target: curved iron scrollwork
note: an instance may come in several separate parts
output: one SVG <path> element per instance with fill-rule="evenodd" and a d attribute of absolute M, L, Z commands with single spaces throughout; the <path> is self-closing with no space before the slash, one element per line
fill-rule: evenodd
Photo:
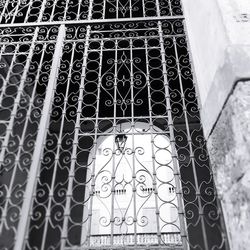
<path fill-rule="evenodd" d="M 1 144 L 0 163 L 1 182 L 0 201 L 1 205 L 0 212 L 1 216 L 0 225 L 0 235 L 1 249 L 12 249 L 14 244 L 14 239 L 21 214 L 21 210 L 26 186 L 33 155 L 36 138 L 45 97 L 46 89 L 49 79 L 50 69 L 53 58 L 53 52 L 55 48 L 55 41 L 53 41 L 58 31 L 56 27 L 52 28 L 23 28 L 14 28 L 0 29 L 0 84 L 1 88 L 0 95 L 0 125 L 1 129 L 0 140 Z M 46 29 L 46 35 L 43 33 Z"/>
<path fill-rule="evenodd" d="M 180 5 L 180 0 L 166 0 L 168 1 L 161 0 L 157 1 L 157 0 L 106 0 L 102 1 L 96 0 L 75 1 L 71 0 L 58 0 L 54 1 L 50 0 L 2 0 L 0 3 L 0 24 L 25 23 L 43 22 L 64 21 L 75 21 L 91 19 L 93 20 L 102 19 L 136 18 L 141 17 L 182 16 L 182 11 Z"/>
<path fill-rule="evenodd" d="M 172 21 L 119 24 L 107 24 L 75 27 L 71 26 L 67 27 L 63 50 L 50 117 L 36 189 L 33 199 L 26 249 L 93 249 L 101 244 L 107 247 L 129 247 L 135 244 L 139 247 L 144 244 L 154 246 L 154 248 L 173 245 L 181 249 L 214 249 L 225 249 L 225 241 L 223 237 L 214 186 L 201 126 L 197 101 L 185 36 L 181 19 Z M 131 138 L 151 136 L 150 142 L 154 151 L 146 154 L 144 145 L 135 145 L 125 147 L 124 151 L 115 150 L 115 137 L 126 123 L 125 135 Z M 98 163 L 99 142 L 110 137 L 112 146 L 102 150 L 103 157 L 101 163 Z M 131 171 L 130 177 L 120 179 L 115 170 L 122 173 L 121 165 L 123 161 L 123 166 Z M 169 138 L 169 145 L 162 146 L 156 142 L 159 135 Z M 148 213 L 146 203 L 154 199 L 153 216 Z M 126 194 L 130 198 L 123 208 L 116 207 Z M 107 229 L 107 234 L 100 230 L 98 234 L 94 229 L 94 224 Z M 145 156 L 152 154 L 150 163 L 144 164 Z M 169 218 L 169 213 L 163 213 L 169 209 L 174 211 L 175 216 Z M 97 206 L 102 206 L 103 214 L 98 215 Z M 153 223 L 155 227 L 153 231 L 145 231 Z M 161 173 L 169 172 L 170 180 Z M 169 198 L 163 197 L 166 192 L 170 194 Z M 143 139 L 139 139 L 139 144 L 143 144 Z M 139 124 L 144 124 L 142 129 Z"/>
<path fill-rule="evenodd" d="M 184 249 L 226 249 L 226 239 L 222 227 L 221 218 L 201 124 L 192 70 L 182 15 L 180 0 L 115 0 L 65 1 L 38 0 L 26 1 L 7 0 L 0 3 L 0 24 L 12 26 L 0 29 L 0 162 L 1 166 L 0 201 L 0 242 L 4 242 L 0 249 L 14 249 L 22 209 L 28 208 L 23 249 L 113 249 L 146 248 L 159 249 L 163 248 Z M 35 156 L 33 151 L 37 148 L 38 132 L 40 125 L 46 125 L 43 144 L 34 176 L 29 176 Z M 35 188 L 30 191 L 31 203 L 26 205 L 24 197 L 32 177 Z M 50 94 L 52 102 L 48 114 L 41 112 L 47 104 L 43 102 Z M 60 33 L 64 21 L 82 21 L 82 23 L 67 22 L 65 37 Z M 30 26 L 15 27 L 17 23 L 34 23 Z M 41 124 L 42 117 L 47 115 L 49 124 Z M 91 25 L 83 24 L 84 20 L 92 21 Z M 41 22 L 49 22 L 48 26 L 40 26 Z M 127 22 L 118 22 L 125 18 L 132 20 Z"/>
<path fill-rule="evenodd" d="M 161 135 L 155 135 L 148 133 L 143 133 L 143 129 L 136 128 L 138 132 L 133 133 L 133 129 L 131 129 L 123 150 L 118 149 L 116 145 L 112 148 L 106 148 L 106 146 L 112 145 L 112 136 L 107 138 L 98 148 L 99 153 L 97 154 L 95 164 L 95 185 L 96 195 L 92 198 L 94 214 L 92 216 L 92 220 L 91 235 L 101 235 L 111 231 L 111 236 L 118 235 L 125 239 L 130 235 L 144 233 L 144 238 L 149 240 L 146 242 L 150 245 L 150 237 L 153 233 L 157 234 L 157 225 L 163 237 L 174 232 L 179 238 L 178 246 L 180 243 L 180 231 L 178 217 L 178 209 L 173 170 L 170 144 L 167 138 Z M 162 236 L 160 240 L 162 244 L 167 244 L 170 242 L 164 241 Z M 99 220 L 99 224 L 95 225 L 94 220 Z M 141 146 L 141 140 L 145 143 Z M 128 134 L 129 130 L 125 129 Z"/>

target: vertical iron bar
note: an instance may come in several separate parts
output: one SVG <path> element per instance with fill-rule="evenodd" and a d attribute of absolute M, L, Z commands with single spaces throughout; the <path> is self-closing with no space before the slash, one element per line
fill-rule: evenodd
<path fill-rule="evenodd" d="M 169 10 L 171 16 L 173 16 L 173 13 L 171 0 L 168 0 Z"/>
<path fill-rule="evenodd" d="M 130 76 L 131 96 L 131 118 L 132 138 L 132 191 L 134 208 L 134 233 L 135 243 L 135 247 L 137 247 L 137 215 L 136 196 L 136 175 L 135 156 L 135 131 L 134 112 L 134 101 L 135 103 L 134 96 L 134 83 L 133 64 L 133 41 L 134 40 L 130 39 Z"/>
<path fill-rule="evenodd" d="M 78 139 L 80 128 L 80 118 L 81 114 L 83 97 L 84 87 L 85 76 L 87 60 L 89 43 L 90 27 L 89 25 L 87 28 L 85 45 L 84 48 L 83 62 L 82 66 L 81 81 L 79 90 L 79 94 L 77 111 L 77 115 L 75 127 L 75 131 L 73 144 L 73 148 L 71 158 L 71 163 L 69 173 L 69 177 L 67 190 L 66 197 L 66 203 L 64 211 L 64 216 L 62 232 L 61 237 L 61 250 L 65 249 L 66 242 L 68 233 L 68 222 L 70 215 L 70 206 L 73 189 L 73 183 L 75 175 L 74 171 L 75 169 L 76 160 L 77 154 Z"/>
<path fill-rule="evenodd" d="M 107 0 L 103 0 L 103 12 L 102 19 L 105 19 L 106 3 Z"/>
<path fill-rule="evenodd" d="M 153 185 L 155 200 L 156 210 L 157 236 L 158 240 L 158 244 L 161 245 L 161 235 L 159 217 L 160 213 L 159 215 L 158 195 L 158 189 L 156 180 L 156 176 L 155 159 L 154 147 L 153 142 L 154 144 L 153 132 L 153 128 L 152 109 L 150 89 L 150 79 L 149 66 L 149 62 L 148 57 L 149 59 L 148 50 L 148 44 L 147 39 L 146 37 L 144 43 L 145 43 L 145 47 L 146 67 L 146 80 L 148 93 L 149 111 L 150 122 L 149 127 L 150 125 L 151 146 L 152 157 L 153 177 Z"/>
<path fill-rule="evenodd" d="M 95 0 L 89 0 L 89 9 L 88 18 L 86 19 L 91 20 L 92 18 L 93 4 L 93 2 Z"/>
<path fill-rule="evenodd" d="M 200 98 L 199 89 L 196 83 L 197 83 L 197 78 L 194 70 L 193 63 L 194 60 L 193 59 L 192 52 L 190 50 L 191 47 L 189 42 L 185 20 L 183 20 L 183 25 L 184 31 L 187 47 L 188 54 L 190 59 L 191 71 L 193 79 L 193 83 L 195 90 L 196 97 L 198 105 L 198 107 L 200 107 L 202 106 Z M 181 9 L 183 10 L 182 3 L 181 5 Z"/>
<path fill-rule="evenodd" d="M 191 160 L 193 173 L 194 177 L 194 182 L 196 190 L 197 199 L 198 199 L 199 214 L 201 217 L 202 233 L 204 241 L 205 249 L 205 250 L 209 250 L 207 239 L 206 229 L 205 225 L 203 209 L 202 207 L 200 190 L 199 185 L 197 174 L 194 157 L 194 153 L 193 149 L 191 136 L 190 132 L 190 128 L 188 122 L 187 110 L 186 109 L 185 97 L 181 75 L 181 71 L 179 61 L 178 53 L 177 51 L 176 38 L 174 37 L 173 39 L 175 52 L 176 62 L 177 66 L 179 83 L 180 87 L 181 94 L 181 98 L 185 120 L 185 123 L 187 135 L 187 140 L 190 152 L 190 156 Z"/>
<path fill-rule="evenodd" d="M 114 241 L 114 213 L 115 185 L 115 175 L 116 165 L 115 167 L 116 161 L 116 145 L 115 141 L 117 124 L 116 123 L 116 119 L 117 99 L 117 88 L 118 68 L 118 42 L 116 38 L 115 43 L 115 66 L 114 85 L 114 117 L 113 130 L 114 128 L 113 135 L 113 153 L 112 170 L 112 174 L 111 178 L 112 178 L 111 197 L 111 221 L 110 219 L 111 225 L 111 249 L 113 249 Z"/>
<path fill-rule="evenodd" d="M 57 2 L 57 0 L 55 0 L 53 3 L 52 11 L 51 12 L 51 16 L 49 22 L 52 22 L 53 20 L 55 10 Z"/>
<path fill-rule="evenodd" d="M 7 75 L 3 82 L 3 83 L 0 95 L 0 105 L 2 105 L 3 97 L 5 93 L 7 85 L 9 82 L 10 77 L 12 69 L 14 65 L 18 52 L 20 45 L 18 42 L 15 47 L 15 50 L 13 55 L 12 60 L 9 66 Z M 1 156 L 0 158 L 0 163 L 1 161 Z"/>
<path fill-rule="evenodd" d="M 90 247 L 91 234 L 92 222 L 93 201 L 93 198 L 95 189 L 95 185 L 96 177 L 95 179 L 96 172 L 95 174 L 96 161 L 97 141 L 98 134 L 97 136 L 98 128 L 99 109 L 100 103 L 100 95 L 102 80 L 102 75 L 101 77 L 102 70 L 103 50 L 103 40 L 101 41 L 100 52 L 100 58 L 99 65 L 98 80 L 97 99 L 97 105 L 96 109 L 95 126 L 94 143 L 93 154 L 94 154 L 92 166 L 91 179 L 91 186 L 90 190 L 91 195 L 90 200 L 90 205 L 89 209 L 90 213 L 89 216 L 88 235 L 88 247 Z"/>
<path fill-rule="evenodd" d="M 132 15 L 132 8 L 133 4 L 130 2 L 133 0 L 129 0 L 129 8 L 130 18 L 134 17 Z"/>
<path fill-rule="evenodd" d="M 7 217 L 7 213 L 9 202 L 9 201 L 11 198 L 12 191 L 14 183 L 15 177 L 16 179 L 16 174 L 18 167 L 18 163 L 20 162 L 20 158 L 21 152 L 23 148 L 23 144 L 25 139 L 25 132 L 27 128 L 28 125 L 33 103 L 36 92 L 37 78 L 36 78 L 32 94 L 31 98 L 29 102 L 29 107 L 25 118 L 25 122 L 22 132 L 23 130 L 20 140 L 17 153 L 16 152 L 16 157 L 13 169 L 13 171 L 10 182 L 6 198 L 6 202 L 4 206 L 3 213 L 3 219 L 6 215 Z M 40 66 L 43 58 L 43 54 L 41 58 L 40 64 Z M 24 81 L 25 81 L 26 77 L 21 80 Z M 44 43 L 44 48 L 46 45 L 46 43 Z M 27 72 L 29 67 L 28 65 Z M 32 49 L 32 53 L 34 48 Z M 0 231 L 2 229 L 1 227 Z M 44 55 L 44 50 L 43 53 Z M 30 60 L 31 62 L 31 57 Z"/>
<path fill-rule="evenodd" d="M 67 20 L 66 17 L 67 17 L 67 13 L 69 2 L 71 0 L 66 0 L 66 5 L 64 11 L 63 21 Z"/>
<path fill-rule="evenodd" d="M 173 16 L 172 2 L 171 0 L 168 0 L 169 8 L 170 15 Z"/>
<path fill-rule="evenodd" d="M 30 0 L 29 3 L 28 9 L 26 13 L 26 16 L 24 20 L 24 23 L 26 23 L 29 17 L 29 12 L 30 14 L 31 7 L 33 3 L 33 0 Z"/>
<path fill-rule="evenodd" d="M 28 227 L 29 221 L 29 215 L 32 204 L 32 198 L 36 183 L 36 177 L 39 169 L 40 155 L 41 155 L 45 138 L 47 124 L 49 120 L 49 112 L 51 107 L 54 94 L 53 88 L 56 83 L 56 76 L 58 71 L 58 67 L 62 51 L 62 46 L 64 38 L 65 28 L 62 24 L 59 29 L 58 37 L 56 45 L 55 53 L 58 57 L 54 57 L 52 64 L 48 85 L 44 102 L 40 124 L 36 141 L 35 145 L 35 149 L 33 155 L 33 159 L 28 178 L 21 212 L 20 214 L 22 215 L 20 219 L 16 236 L 16 242 L 14 250 L 18 250 L 23 249 L 24 245 L 26 231 Z"/>
<path fill-rule="evenodd" d="M 43 0 L 39 14 L 37 22 L 42 22 L 43 14 L 44 13 L 47 1 L 48 0 Z"/>
<path fill-rule="evenodd" d="M 4 159 L 5 151 L 7 149 L 12 130 L 13 130 L 14 123 L 17 113 L 23 91 L 26 78 L 29 68 L 31 59 L 35 45 L 39 28 L 37 27 L 34 34 L 30 48 L 26 63 L 25 64 L 20 83 L 18 89 L 17 94 L 11 114 L 10 120 L 8 126 L 6 130 L 6 133 L 2 147 L 2 150 L 0 156 L 0 163 L 3 163 Z M 2 220 L 0 224 L 0 234 L 2 231 L 4 222 L 7 215 L 8 202 L 11 197 L 11 191 L 8 187 L 8 190 L 6 196 L 6 200 L 3 211 L 2 216 Z M 16 171 L 16 170 L 15 166 L 11 177 L 10 186 L 10 188 L 12 188 L 12 184 L 14 180 Z M 12 62 L 14 61 L 13 59 Z M 7 85 L 7 80 L 6 83 Z"/>
<path fill-rule="evenodd" d="M 159 0 L 155 0 L 156 2 L 156 8 L 157 12 L 156 16 L 159 17 L 160 17 L 160 7 Z"/>
<path fill-rule="evenodd" d="M 18 0 L 17 4 L 15 8 L 16 8 L 14 14 L 13 13 L 11 24 L 13 24 L 15 19 L 15 17 L 19 16 L 17 14 L 19 9 L 20 3 L 21 5 L 21 0 Z"/>
<path fill-rule="evenodd" d="M 30 66 L 31 58 L 32 57 L 34 48 L 38 33 L 39 28 L 37 27 L 34 34 L 29 52 L 24 68 L 21 78 L 14 104 L 11 114 L 11 117 L 8 126 L 6 130 L 6 134 L 4 140 L 1 153 L 0 154 L 0 163 L 4 161 L 5 150 L 7 149 L 10 137 L 13 129 L 14 123 L 14 121 L 16 117 L 19 105 L 20 105 L 21 97 L 22 96 L 26 78 Z M 8 201 L 11 197 L 11 191 L 9 188 L 6 195 L 6 202 L 3 211 L 2 216 L 2 220 L 0 224 L 0 234 L 2 231 L 4 222 L 7 215 Z M 16 171 L 16 170 L 15 166 L 11 177 L 10 186 L 10 188 L 12 188 L 12 184 L 14 180 Z"/>
<path fill-rule="evenodd" d="M 5 12 L 8 6 L 9 2 L 13 1 L 11 0 L 5 0 L 5 4 L 0 16 L 0 23 L 1 23 L 4 16 L 4 15 L 8 14 L 6 13 Z"/>
<path fill-rule="evenodd" d="M 66 118 L 66 110 L 69 92 L 70 83 L 71 79 L 71 75 L 73 66 L 73 62 L 75 51 L 76 42 L 73 42 L 72 51 L 69 68 L 68 79 L 66 85 L 66 90 L 64 100 L 62 115 L 60 127 L 59 137 L 58 139 L 56 153 L 54 164 L 53 174 L 52 175 L 52 179 L 50 187 L 48 203 L 46 210 L 46 215 L 44 228 L 42 240 L 41 250 L 45 249 L 46 238 L 47 236 L 48 225 L 51 213 L 50 209 L 51 209 L 52 202 L 52 198 L 54 194 L 54 191 L 58 166 L 60 158 L 60 152 L 62 144 L 62 140 L 64 127 L 64 123 Z"/>
<path fill-rule="evenodd" d="M 0 61 L 1 63 L 3 57 L 3 60 L 6 65 L 6 67 L 8 67 L 8 70 L 7 75 L 10 74 L 10 68 L 7 64 L 5 58 L 4 60 L 4 55 L 8 53 L 4 53 L 4 52 L 6 45 L 5 43 L 3 44 L 0 43 L 1 48 L 0 53 Z M 2 105 L 2 97 L 4 94 L 6 86 L 5 86 L 7 83 L 6 79 L 1 78 L 3 79 L 3 83 L 1 88 L 0 89 L 0 109 L 3 107 L 1 107 Z M 17 51 L 17 46 L 19 45 L 15 46 L 15 51 L 13 56 L 15 56 L 15 55 Z M 12 57 L 12 59 L 11 64 L 12 62 L 14 57 Z M 0 147 L 0 152 L 1 150 L 1 145 Z M 5 123 L 7 122 L 5 121 L 4 121 Z M 0 120 L 1 122 L 1 118 Z M 1 165 L 1 161 L 0 163 Z"/>
<path fill-rule="evenodd" d="M 116 0 L 116 19 L 120 18 L 119 17 L 119 0 Z"/>
<path fill-rule="evenodd" d="M 81 7 L 82 0 L 78 0 L 78 6 L 77 11 L 76 20 L 79 20 L 80 19 L 80 15 Z"/>
<path fill-rule="evenodd" d="M 145 2 L 145 0 L 142 0 L 142 7 L 143 17 L 146 17 Z"/>
<path fill-rule="evenodd" d="M 4 54 L 3 52 L 4 52 L 6 45 L 5 43 L 1 44 L 3 43 L 0 43 L 1 48 L 0 53 L 0 60 L 1 60 Z"/>
<path fill-rule="evenodd" d="M 185 233 L 187 232 L 187 227 L 185 219 L 184 201 L 183 198 L 182 187 L 180 175 L 180 172 L 175 145 L 174 126 L 171 111 L 171 105 L 170 100 L 169 87 L 166 62 L 165 55 L 164 43 L 162 27 L 161 21 L 158 21 L 158 26 L 160 42 L 161 53 L 162 65 L 164 81 L 165 88 L 165 92 L 167 104 L 168 114 L 168 125 L 170 133 L 170 140 L 172 152 L 173 166 L 174 166 L 175 174 L 174 172 L 176 187 L 177 191 L 176 191 L 178 202 L 178 206 L 179 210 L 178 212 L 180 220 L 180 226 L 182 241 L 184 249 L 185 250 L 189 250 L 188 237 L 189 236 Z"/>

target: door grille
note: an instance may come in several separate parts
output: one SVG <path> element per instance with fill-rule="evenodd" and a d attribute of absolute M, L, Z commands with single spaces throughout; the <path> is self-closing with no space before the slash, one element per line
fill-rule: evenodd
<path fill-rule="evenodd" d="M 119 1 L 115 0 L 65 1 L 9 1 L 1 5 L 0 55 L 1 91 L 0 95 L 1 105 L 0 135 L 1 147 L 0 159 L 1 165 L 1 215 L 0 228 L 3 245 L 0 249 L 131 249 L 226 249 L 226 238 L 223 232 L 220 213 L 201 124 L 195 83 L 180 2 L 176 0 L 163 1 L 153 0 Z"/>

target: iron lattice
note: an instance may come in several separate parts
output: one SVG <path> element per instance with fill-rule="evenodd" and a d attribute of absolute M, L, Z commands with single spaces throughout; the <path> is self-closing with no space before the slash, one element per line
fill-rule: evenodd
<path fill-rule="evenodd" d="M 215 190 L 200 119 L 197 98 L 180 3 L 179 1 L 106 1 L 7 1 L 1 5 L 0 56 L 1 150 L 1 219 L 0 224 L 2 249 L 140 249 L 225 249 L 226 242 L 223 230 Z M 122 148 L 117 148 L 116 137 L 124 134 L 128 137 Z M 118 206 L 123 202 L 123 208 Z"/>

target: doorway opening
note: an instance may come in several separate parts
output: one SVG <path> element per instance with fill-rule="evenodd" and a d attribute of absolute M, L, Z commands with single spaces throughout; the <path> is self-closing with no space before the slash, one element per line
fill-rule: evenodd
<path fill-rule="evenodd" d="M 134 128 L 128 123 L 124 123 L 119 126 L 119 133 L 111 135 L 99 137 L 95 160 L 91 165 L 93 175 L 86 178 L 90 180 L 85 192 L 90 192 L 92 195 L 89 200 L 86 211 L 82 214 L 84 218 L 91 214 L 91 222 L 83 226 L 81 244 L 87 243 L 88 232 L 90 232 L 90 247 L 94 249 L 103 246 L 127 247 L 142 246 L 160 246 L 173 245 L 181 247 L 182 243 L 180 233 L 180 224 L 178 210 L 178 204 L 176 190 L 176 183 L 175 172 L 172 159 L 172 151 L 169 139 L 161 130 L 155 127 L 154 132 L 144 123 L 139 123 Z M 85 198 L 89 195 L 85 193 Z"/>

